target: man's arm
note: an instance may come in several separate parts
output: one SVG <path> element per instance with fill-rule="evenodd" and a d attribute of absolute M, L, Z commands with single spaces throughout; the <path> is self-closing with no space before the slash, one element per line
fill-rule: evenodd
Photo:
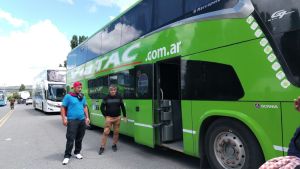
<path fill-rule="evenodd" d="M 66 113 L 66 107 L 62 106 L 61 109 L 61 115 L 62 121 L 64 126 L 67 126 L 67 122 Z"/>
<path fill-rule="evenodd" d="M 85 105 L 84 110 L 85 115 L 85 119 L 86 125 L 89 125 L 90 123 L 89 114 L 88 113 L 88 109 L 87 105 Z"/>

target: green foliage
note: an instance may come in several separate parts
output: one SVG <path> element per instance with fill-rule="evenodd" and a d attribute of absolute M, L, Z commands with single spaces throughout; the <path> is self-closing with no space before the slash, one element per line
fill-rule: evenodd
<path fill-rule="evenodd" d="M 22 83 L 19 89 L 19 91 L 25 91 L 26 89 L 25 85 L 23 84 Z"/>
<path fill-rule="evenodd" d="M 88 36 L 81 35 L 83 36 L 81 36 L 73 35 L 71 41 L 70 40 L 70 45 L 72 49 L 76 48 L 79 44 L 85 41 L 88 37 Z"/>
<path fill-rule="evenodd" d="M 88 37 L 89 36 L 85 36 L 81 35 L 83 36 L 79 36 L 79 44 L 85 41 Z"/>
<path fill-rule="evenodd" d="M 15 99 L 16 100 L 21 98 L 19 94 L 17 93 L 19 92 L 14 92 L 13 95 L 8 97 L 8 100 Z"/>
<path fill-rule="evenodd" d="M 9 99 L 9 101 L 13 99 L 13 96 L 9 96 L 7 99 L 8 101 Z"/>
<path fill-rule="evenodd" d="M 78 41 L 79 43 L 77 35 L 73 35 L 72 40 L 70 42 L 71 48 L 73 49 L 78 46 Z"/>

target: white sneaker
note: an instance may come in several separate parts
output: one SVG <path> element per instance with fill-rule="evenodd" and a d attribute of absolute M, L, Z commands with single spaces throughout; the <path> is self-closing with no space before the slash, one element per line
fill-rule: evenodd
<path fill-rule="evenodd" d="M 83 159 L 83 156 L 80 154 L 75 154 L 75 157 L 78 159 Z"/>
<path fill-rule="evenodd" d="M 61 163 L 64 165 L 68 164 L 69 160 L 69 158 L 64 158 L 63 162 Z"/>

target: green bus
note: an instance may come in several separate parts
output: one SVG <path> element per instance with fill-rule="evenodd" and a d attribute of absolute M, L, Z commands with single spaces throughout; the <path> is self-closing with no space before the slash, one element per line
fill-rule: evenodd
<path fill-rule="evenodd" d="M 84 85 L 83 91 L 88 101 L 89 113 L 92 125 L 103 127 L 104 119 L 100 112 L 101 99 L 108 93 L 107 87 L 111 84 L 116 84 L 119 89 L 119 93 L 123 96 L 128 114 L 128 123 L 121 123 L 121 133 L 133 137 L 136 143 L 151 147 L 166 147 L 193 156 L 201 158 L 203 163 L 207 162 L 213 169 L 252 169 L 257 168 L 265 161 L 274 157 L 286 155 L 291 137 L 300 123 L 300 114 L 295 110 L 293 101 L 300 93 L 300 0 L 295 0 L 141 0 L 106 25 L 84 42 L 70 52 L 67 59 L 67 82 L 69 86 L 75 81 L 81 81 Z"/>

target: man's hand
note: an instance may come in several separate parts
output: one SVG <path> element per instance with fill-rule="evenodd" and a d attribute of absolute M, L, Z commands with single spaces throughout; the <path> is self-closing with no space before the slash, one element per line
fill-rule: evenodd
<path fill-rule="evenodd" d="M 86 125 L 89 126 L 90 124 L 90 119 L 87 117 L 85 120 Z"/>
<path fill-rule="evenodd" d="M 123 120 L 126 124 L 128 120 L 127 117 L 123 117 Z"/>
<path fill-rule="evenodd" d="M 67 126 L 68 121 L 67 120 L 65 117 L 63 120 L 63 125 L 66 126 Z"/>

